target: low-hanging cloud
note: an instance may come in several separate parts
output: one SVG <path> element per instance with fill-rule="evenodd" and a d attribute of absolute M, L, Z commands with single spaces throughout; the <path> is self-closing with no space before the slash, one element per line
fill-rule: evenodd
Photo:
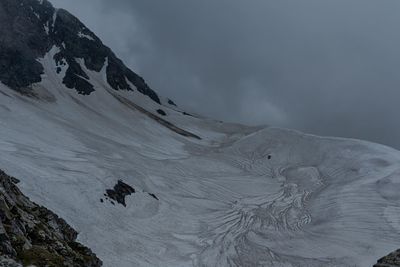
<path fill-rule="evenodd" d="M 400 34 L 398 30 L 400 23 L 400 1 L 348 0 L 325 1 L 317 0 L 280 0 L 275 1 L 253 0 L 249 1 L 237 0 L 171 0 L 167 1 L 151 0 L 68 0 L 52 0 L 56 6 L 65 7 L 81 19 L 134 70 L 143 76 L 156 91 L 175 100 L 182 108 L 218 119 L 253 124 L 267 124 L 298 129 L 312 133 L 365 139 L 386 144 L 400 148 L 400 126 L 395 115 L 400 114 L 400 52 Z"/>

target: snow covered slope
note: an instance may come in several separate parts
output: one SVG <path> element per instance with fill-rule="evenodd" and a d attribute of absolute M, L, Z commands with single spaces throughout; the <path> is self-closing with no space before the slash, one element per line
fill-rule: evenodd
<path fill-rule="evenodd" d="M 122 78 L 131 90 L 121 90 L 112 85 L 116 80 L 110 60 L 114 54 L 101 54 L 103 64 L 91 68 L 86 55 L 76 56 L 62 45 L 49 41 L 49 46 L 37 61 L 43 68 L 39 80 L 26 87 L 22 93 L 11 85 L 0 84 L 0 168 L 21 179 L 20 189 L 34 201 L 50 209 L 62 217 L 79 232 L 78 240 L 92 249 L 106 266 L 173 266 L 372 266 L 378 258 L 400 247 L 400 152 L 390 148 L 362 141 L 312 136 L 289 130 L 270 127 L 249 127 L 218 122 L 185 114 L 169 101 L 148 91 L 138 89 L 143 83 L 134 84 L 127 76 Z M 111 196 L 119 179 L 134 189 L 134 193 L 124 195 L 126 207 Z M 92 89 L 86 95 L 76 88 L 69 88 L 65 78 L 70 75 L 76 84 Z M 85 38 L 86 34 L 97 40 L 91 33 L 80 33 L 77 37 Z M 52 25 L 42 29 L 51 36 Z M 48 2 L 34 0 L 40 5 Z"/>

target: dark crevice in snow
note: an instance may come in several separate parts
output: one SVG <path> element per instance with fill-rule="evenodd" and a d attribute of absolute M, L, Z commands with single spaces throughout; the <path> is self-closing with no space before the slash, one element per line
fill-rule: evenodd
<path fill-rule="evenodd" d="M 152 193 L 148 193 L 148 195 L 149 195 L 154 198 L 154 199 L 159 200 L 159 199 L 156 195 Z"/>

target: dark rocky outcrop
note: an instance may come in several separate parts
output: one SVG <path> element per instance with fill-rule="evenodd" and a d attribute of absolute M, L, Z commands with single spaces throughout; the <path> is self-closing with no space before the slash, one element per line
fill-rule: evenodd
<path fill-rule="evenodd" d="M 170 99 L 168 99 L 168 104 L 174 106 L 178 106 Z"/>
<path fill-rule="evenodd" d="M 161 109 L 159 109 L 158 108 L 157 113 L 163 116 L 166 116 L 167 115 L 165 111 Z"/>
<path fill-rule="evenodd" d="M 65 221 L 49 210 L 32 202 L 25 196 L 21 192 L 16 185 L 18 180 L 5 174 L 4 172 L 0 171 L 0 257 L 0 264 L 10 262 L 9 266 L 18 266 L 10 263 L 21 262 L 24 266 L 30 265 L 41 266 L 74 266 L 96 267 L 102 265 L 101 261 L 91 252 L 91 250 L 76 242 L 77 232 L 68 225 Z"/>
<path fill-rule="evenodd" d="M 400 267 L 400 249 L 396 251 L 391 253 L 388 255 L 378 260 L 377 264 L 374 265 L 374 267 Z"/>
<path fill-rule="evenodd" d="M 57 46 L 60 50 L 53 59 L 60 65 L 69 64 L 63 82 L 66 87 L 77 90 L 78 94 L 89 95 L 95 90 L 88 76 L 76 59 L 82 59 L 86 68 L 90 70 L 99 72 L 107 62 L 106 74 L 109 85 L 116 90 L 137 90 L 159 104 L 161 103 L 158 96 L 146 83 L 142 78 L 124 65 L 109 48 L 105 46 L 97 36 L 75 17 L 65 10 L 61 9 L 56 9 L 46 0 L 41 1 L 35 0 L 0 0 L 0 81 L 15 90 L 29 92 L 31 84 L 40 82 L 44 69 L 37 59 L 43 57 L 53 46 Z M 60 73 L 59 66 L 56 72 Z"/>
<path fill-rule="evenodd" d="M 119 180 L 113 189 L 108 189 L 106 190 L 106 194 L 109 198 L 114 200 L 126 207 L 126 203 L 125 199 L 127 195 L 128 196 L 136 192 L 134 188 L 120 180 Z"/>
<path fill-rule="evenodd" d="M 109 200 L 111 204 L 115 205 L 114 201 L 126 207 L 126 197 L 135 193 L 136 193 L 136 190 L 131 186 L 125 183 L 121 180 L 119 180 L 115 186 L 111 189 L 107 189 L 105 194 L 104 195 L 107 201 L 108 200 Z M 142 192 L 146 193 L 151 197 L 158 201 L 159 199 L 155 194 L 146 192 L 143 190 Z M 104 204 L 104 201 L 101 197 L 100 202 Z"/>

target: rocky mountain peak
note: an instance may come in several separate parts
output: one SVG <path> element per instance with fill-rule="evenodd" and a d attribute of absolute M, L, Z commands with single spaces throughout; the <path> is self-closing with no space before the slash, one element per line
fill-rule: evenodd
<path fill-rule="evenodd" d="M 57 47 L 58 51 L 54 56 L 57 66 L 56 72 L 60 74 L 61 66 L 66 68 L 62 81 L 67 88 L 74 89 L 80 94 L 89 95 L 96 90 L 78 60 L 82 60 L 86 69 L 98 72 L 106 66 L 106 73 L 107 81 L 114 90 L 136 90 L 160 104 L 160 98 L 146 83 L 144 79 L 129 69 L 108 47 L 104 45 L 98 37 L 74 16 L 64 9 L 56 9 L 46 0 L 0 0 L 0 81 L 11 88 L 24 93 L 32 93 L 31 85 L 41 81 L 41 76 L 45 71 L 38 59 L 44 56 L 53 47 Z"/>

